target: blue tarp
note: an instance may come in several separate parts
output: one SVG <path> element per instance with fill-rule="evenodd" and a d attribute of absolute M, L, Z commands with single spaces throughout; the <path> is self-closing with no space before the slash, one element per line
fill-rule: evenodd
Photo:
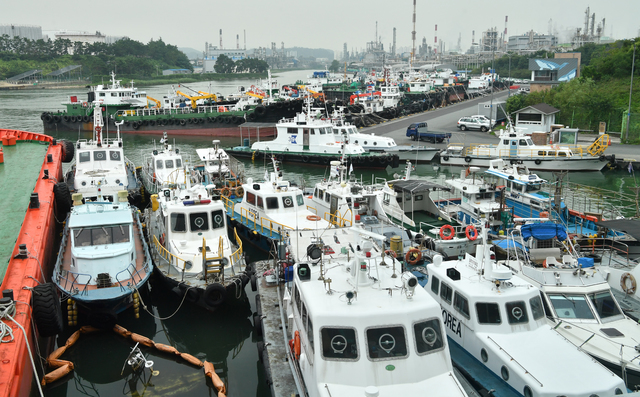
<path fill-rule="evenodd" d="M 566 240 L 567 236 L 566 228 L 562 224 L 548 223 L 539 223 L 535 224 L 530 224 L 522 226 L 521 231 L 521 235 L 526 242 L 530 237 L 532 237 L 538 240 L 547 240 L 556 237 L 560 241 Z"/>
<path fill-rule="evenodd" d="M 494 245 L 497 246 L 506 251 L 516 248 L 522 251 L 528 251 L 528 248 L 523 246 L 521 243 L 513 241 L 514 240 L 508 239 L 505 239 L 497 241 L 493 241 Z"/>

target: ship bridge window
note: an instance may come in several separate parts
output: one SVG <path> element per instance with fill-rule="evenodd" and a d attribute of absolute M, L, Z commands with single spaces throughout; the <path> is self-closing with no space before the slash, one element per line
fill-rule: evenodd
<path fill-rule="evenodd" d="M 510 142 L 508 139 L 504 139 L 503 142 L 504 145 L 509 145 L 509 141 Z"/>
<path fill-rule="evenodd" d="M 199 212 L 197 213 L 193 213 L 189 214 L 190 224 L 190 230 L 193 232 L 205 231 L 209 230 L 209 225 L 208 214 L 205 212 Z"/>
<path fill-rule="evenodd" d="M 476 303 L 476 312 L 478 319 L 478 324 L 501 324 L 501 319 L 499 307 L 498 303 Z"/>
<path fill-rule="evenodd" d="M 527 185 L 526 186 L 526 191 L 537 191 L 541 189 L 541 185 L 539 184 L 529 184 Z"/>
<path fill-rule="evenodd" d="M 80 152 L 78 153 L 79 161 L 80 163 L 87 162 L 88 162 L 92 159 L 91 158 L 90 152 Z"/>
<path fill-rule="evenodd" d="M 80 247 L 103 245 L 121 243 L 126 243 L 130 241 L 130 227 L 127 223 L 122 225 L 105 226 L 96 228 L 81 228 L 72 230 L 74 238 L 74 247 Z"/>
<path fill-rule="evenodd" d="M 456 291 L 454 295 L 454 308 L 461 314 L 466 318 L 469 319 L 470 317 L 469 310 L 469 306 L 467 298 L 466 298 L 461 295 Z"/>
<path fill-rule="evenodd" d="M 431 278 L 431 289 L 433 293 L 437 295 L 439 291 L 439 280 L 437 277 L 433 276 Z"/>
<path fill-rule="evenodd" d="M 256 195 L 252 192 L 246 192 L 246 202 L 252 205 L 256 205 Z"/>
<path fill-rule="evenodd" d="M 585 295 L 557 294 L 549 294 L 549 298 L 558 318 L 594 319 L 594 315 L 590 308 Z"/>
<path fill-rule="evenodd" d="M 314 196 L 317 197 L 318 197 L 319 188 L 318 190 L 317 186 L 314 191 Z"/>
<path fill-rule="evenodd" d="M 118 151 L 110 151 L 110 159 L 113 161 L 120 161 L 121 159 L 121 153 Z"/>
<path fill-rule="evenodd" d="M 174 163 L 173 160 L 165 160 L 165 163 L 166 169 L 171 169 L 175 167 L 173 167 Z"/>
<path fill-rule="evenodd" d="M 520 139 L 519 141 L 519 145 L 522 146 L 527 146 L 528 144 L 527 140 L 525 139 Z"/>
<path fill-rule="evenodd" d="M 537 320 L 541 318 L 545 315 L 540 296 L 535 296 L 529 300 L 534 320 Z"/>
<path fill-rule="evenodd" d="M 118 95 L 118 93 L 111 93 L 111 97 L 117 97 Z"/>
<path fill-rule="evenodd" d="M 102 92 L 100 93 L 99 94 L 100 97 L 105 97 L 105 93 Z"/>
<path fill-rule="evenodd" d="M 526 306 L 524 301 L 516 301 L 512 302 L 507 302 L 506 307 L 507 315 L 509 324 L 515 325 L 520 324 L 525 324 L 528 322 L 528 318 Z"/>
<path fill-rule="evenodd" d="M 546 156 L 547 154 L 547 152 L 545 151 L 538 151 L 538 156 Z"/>
<path fill-rule="evenodd" d="M 277 209 L 279 208 L 278 199 L 277 197 L 267 197 L 266 199 L 266 203 L 267 209 Z"/>
<path fill-rule="evenodd" d="M 617 305 L 615 299 L 611 295 L 610 291 L 602 291 L 597 293 L 589 294 L 588 296 L 601 319 L 604 319 L 615 316 L 620 315 L 621 313 Z"/>
<path fill-rule="evenodd" d="M 441 284 L 440 296 L 443 300 L 449 304 L 451 304 L 452 296 L 452 288 L 447 284 L 443 282 Z"/>
<path fill-rule="evenodd" d="M 257 198 L 257 205 L 260 209 L 264 209 L 263 197 L 261 196 L 256 196 Z"/>
<path fill-rule="evenodd" d="M 530 138 L 526 138 L 527 145 L 532 146 L 534 145 L 531 139 Z"/>
<path fill-rule="evenodd" d="M 212 229 L 216 229 L 223 228 L 225 227 L 224 218 L 224 214 L 222 210 L 217 210 L 212 212 L 212 218 L 213 222 L 212 225 Z"/>
<path fill-rule="evenodd" d="M 182 166 L 182 162 L 180 158 L 176 158 L 175 160 L 176 168 L 181 168 Z"/>
<path fill-rule="evenodd" d="M 384 193 L 383 198 L 383 202 L 384 204 L 388 204 L 390 203 L 390 199 L 391 195 L 387 193 Z"/>
<path fill-rule="evenodd" d="M 325 200 L 326 202 L 330 202 L 331 194 L 329 194 L 328 191 L 325 195 Z"/>
<path fill-rule="evenodd" d="M 337 135 L 341 134 L 340 133 L 340 130 L 337 128 L 333 128 L 333 133 Z"/>
<path fill-rule="evenodd" d="M 401 326 L 386 326 L 384 327 L 366 329 L 366 338 L 369 358 L 374 361 L 388 360 L 390 358 L 399 358 L 407 356 L 407 350 L 405 332 L 404 328 Z"/>
<path fill-rule="evenodd" d="M 413 325 L 415 342 L 418 355 L 422 355 L 436 351 L 444 348 L 444 343 L 441 328 L 441 324 L 439 319 L 435 318 L 429 320 L 418 322 Z"/>
<path fill-rule="evenodd" d="M 322 355 L 325 360 L 352 361 L 357 361 L 359 357 L 356 330 L 352 328 L 336 328 L 324 327 L 320 329 Z"/>
<path fill-rule="evenodd" d="M 159 159 L 157 160 L 156 161 L 156 169 L 163 169 L 163 161 Z"/>
<path fill-rule="evenodd" d="M 296 134 L 298 133 L 298 129 L 296 128 L 289 127 L 288 129 L 287 127 L 287 133 L 290 134 Z"/>
<path fill-rule="evenodd" d="M 171 216 L 171 228 L 172 232 L 186 232 L 186 227 L 185 214 L 181 213 L 172 213 Z"/>
<path fill-rule="evenodd" d="M 298 194 L 296 197 L 298 207 L 299 206 L 303 206 L 304 204 L 304 198 L 302 194 Z"/>
<path fill-rule="evenodd" d="M 324 128 L 321 128 L 317 129 L 318 133 L 322 135 L 326 134 L 325 133 L 325 129 Z"/>
<path fill-rule="evenodd" d="M 98 151 L 95 151 L 93 157 L 94 161 L 102 161 L 106 160 L 106 151 L 102 150 Z"/>
<path fill-rule="evenodd" d="M 290 208 L 294 207 L 294 203 L 292 197 L 290 196 L 283 196 L 282 199 L 284 208 Z"/>

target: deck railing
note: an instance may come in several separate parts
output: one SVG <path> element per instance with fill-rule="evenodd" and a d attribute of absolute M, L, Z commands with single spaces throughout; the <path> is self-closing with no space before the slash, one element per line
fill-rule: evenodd
<path fill-rule="evenodd" d="M 152 242 L 154 245 L 159 256 L 163 258 L 169 265 L 168 267 L 167 274 L 170 274 L 171 266 L 173 265 L 175 259 L 175 266 L 182 269 L 182 281 L 184 281 L 184 274 L 186 270 L 186 265 L 187 261 L 175 255 L 170 252 L 160 243 L 154 234 L 152 237 Z"/>

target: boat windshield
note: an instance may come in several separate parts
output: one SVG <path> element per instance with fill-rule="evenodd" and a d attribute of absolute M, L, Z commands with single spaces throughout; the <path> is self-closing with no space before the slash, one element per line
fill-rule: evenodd
<path fill-rule="evenodd" d="M 105 226 L 93 228 L 82 228 L 72 229 L 74 244 L 75 247 L 82 247 L 123 243 L 128 243 L 130 240 L 130 225 L 126 224 L 121 225 Z"/>
<path fill-rule="evenodd" d="M 549 298 L 558 318 L 563 319 L 595 319 L 594 315 L 590 307 L 586 296 L 582 294 L 548 294 Z"/>
<path fill-rule="evenodd" d="M 622 314 L 615 300 L 612 296 L 609 290 L 605 290 L 588 295 L 596 311 L 601 319 L 605 319 Z"/>

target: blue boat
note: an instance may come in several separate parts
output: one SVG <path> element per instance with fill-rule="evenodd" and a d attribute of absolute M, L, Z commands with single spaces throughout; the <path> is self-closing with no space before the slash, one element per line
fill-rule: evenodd
<path fill-rule="evenodd" d="M 89 324 L 106 328 L 112 327 L 119 313 L 132 306 L 138 315 L 139 292 L 145 285 L 153 269 L 152 263 L 147 244 L 143 237 L 138 211 L 127 202 L 127 191 L 119 191 L 117 202 L 100 201 L 82 203 L 82 194 L 74 194 L 74 204 L 65 226 L 60 249 L 52 278 L 61 293 L 64 300 L 68 300 L 69 326 L 77 326 L 78 312 L 87 317 Z"/>

